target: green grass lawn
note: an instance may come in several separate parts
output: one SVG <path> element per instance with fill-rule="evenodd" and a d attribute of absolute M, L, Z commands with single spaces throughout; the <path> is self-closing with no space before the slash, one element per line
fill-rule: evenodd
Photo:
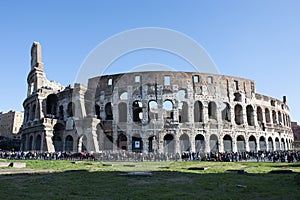
<path fill-rule="evenodd" d="M 0 199 L 290 199 L 300 199 L 300 180 L 295 178 L 300 171 L 300 163 L 247 163 L 243 162 L 237 163 L 205 162 L 112 162 L 109 163 L 93 162 L 51 161 L 41 161 L 34 160 L 30 161 L 26 161 L 27 167 L 36 170 L 54 170 L 50 173 L 0 175 Z M 151 171 L 153 175 L 148 177 L 134 176 L 123 176 L 119 175 L 129 171 Z M 273 170 L 278 170 L 280 169 L 291 169 L 294 173 L 286 174 L 273 174 L 267 173 Z M 240 174 L 233 172 L 228 172 L 227 169 L 245 170 L 246 174 Z M 187 170 L 191 167 L 203 167 L 207 170 L 202 171 L 198 170 Z M 103 164 L 112 164 L 112 166 L 103 166 Z"/>

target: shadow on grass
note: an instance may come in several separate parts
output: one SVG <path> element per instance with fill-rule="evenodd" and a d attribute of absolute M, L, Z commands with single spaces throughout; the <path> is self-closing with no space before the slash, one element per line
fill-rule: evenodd
<path fill-rule="evenodd" d="M 287 174 L 250 174 L 239 174 L 231 172 L 225 173 L 212 173 L 206 174 L 169 171 L 158 171 L 152 172 L 152 176 L 120 176 L 122 172 L 118 171 L 110 172 L 104 171 L 68 170 L 70 171 L 41 174 L 25 174 L 1 175 L 0 178 L 1 199 L 300 199 L 300 195 L 299 191 L 300 187 L 295 179 L 297 173 Z"/>

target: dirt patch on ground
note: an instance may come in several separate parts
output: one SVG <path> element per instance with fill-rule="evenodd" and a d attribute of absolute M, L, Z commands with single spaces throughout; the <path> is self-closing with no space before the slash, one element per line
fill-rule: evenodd
<path fill-rule="evenodd" d="M 20 174 L 39 174 L 52 173 L 56 171 L 52 170 L 36 170 L 28 168 L 20 168 L 22 169 L 16 168 L 0 168 L 0 175 L 10 175 L 17 174 L 15 175 Z"/>

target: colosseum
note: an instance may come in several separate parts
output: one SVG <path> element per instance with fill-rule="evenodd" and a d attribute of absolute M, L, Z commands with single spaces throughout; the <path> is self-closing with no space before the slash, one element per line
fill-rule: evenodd
<path fill-rule="evenodd" d="M 31 49 L 31 68 L 27 78 L 28 86 L 27 97 L 24 101 L 24 121 L 21 129 L 22 137 L 22 149 L 26 151 L 44 151 L 93 152 L 125 150 L 132 152 L 144 152 L 179 153 L 184 151 L 201 152 L 231 152 L 287 150 L 292 149 L 293 137 L 290 119 L 290 113 L 285 96 L 280 100 L 257 93 L 254 81 L 247 79 L 222 75 L 193 72 L 159 71 L 144 71 L 100 76 L 89 79 L 87 86 L 78 83 L 64 87 L 56 82 L 47 80 L 42 61 L 41 44 L 34 42 Z"/>

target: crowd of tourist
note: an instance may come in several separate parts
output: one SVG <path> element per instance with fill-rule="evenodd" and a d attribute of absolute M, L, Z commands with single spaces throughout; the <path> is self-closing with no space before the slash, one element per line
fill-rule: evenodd
<path fill-rule="evenodd" d="M 78 153 L 64 152 L 35 152 L 27 151 L 29 152 L 19 151 L 0 151 L 0 158 L 5 159 L 13 159 L 46 160 L 81 160 L 104 161 L 180 161 L 208 161 L 231 162 L 249 161 L 262 162 L 300 162 L 300 151 L 279 151 L 269 152 L 265 151 L 253 152 L 227 152 L 223 153 L 219 152 L 201 153 L 197 152 L 186 152 L 171 154 L 173 153 L 144 153 L 124 151 L 103 151 L 99 153 L 88 153 L 82 152 Z"/>

